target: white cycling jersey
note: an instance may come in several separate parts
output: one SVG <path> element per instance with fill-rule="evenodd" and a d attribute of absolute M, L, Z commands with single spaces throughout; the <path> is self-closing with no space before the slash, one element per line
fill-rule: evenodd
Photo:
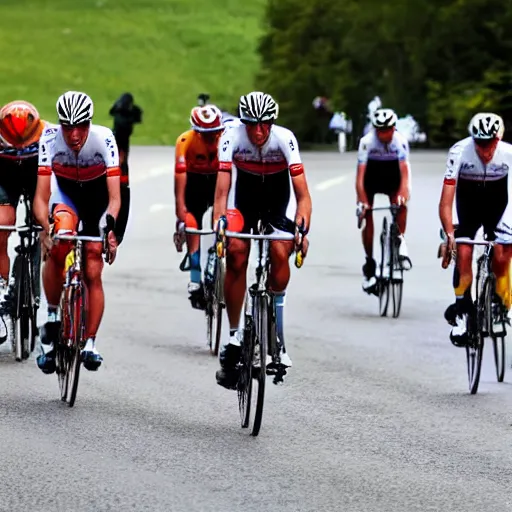
<path fill-rule="evenodd" d="M 372 130 L 360 139 L 358 154 L 358 164 L 365 164 L 369 161 L 408 161 L 409 157 L 409 145 L 407 139 L 395 129 L 392 140 L 389 144 L 382 143 L 378 138 L 375 130 Z"/>
<path fill-rule="evenodd" d="M 302 174 L 304 170 L 301 160 L 297 141 L 295 135 L 289 130 L 280 126 L 272 125 L 268 140 L 261 148 L 251 143 L 248 137 L 245 125 L 241 124 L 223 132 L 219 145 L 219 171 L 231 171 L 233 163 L 238 170 L 254 174 L 264 175 L 277 173 L 288 169 L 292 177 Z"/>
<path fill-rule="evenodd" d="M 502 141 L 498 142 L 493 158 L 487 165 L 484 165 L 478 156 L 475 147 L 472 137 L 468 137 L 453 145 L 449 151 L 444 178 L 444 183 L 456 185 L 458 178 L 473 181 L 496 181 L 508 175 L 509 168 L 512 167 L 512 145 Z"/>
<path fill-rule="evenodd" d="M 105 127 L 97 125 L 91 125 L 88 137 L 78 154 L 68 147 L 63 137 L 61 126 L 47 128 L 42 134 L 39 145 L 39 175 L 49 175 L 53 174 L 59 179 L 65 179 L 77 182 L 88 182 L 104 175 L 111 176 L 120 176 L 118 148 L 112 131 Z"/>

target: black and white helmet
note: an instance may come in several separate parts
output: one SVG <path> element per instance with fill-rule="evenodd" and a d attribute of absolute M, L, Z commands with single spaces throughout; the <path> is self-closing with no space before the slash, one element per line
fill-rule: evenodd
<path fill-rule="evenodd" d="M 242 121 L 257 122 L 275 121 L 278 116 L 279 109 L 278 105 L 270 95 L 262 92 L 251 92 L 249 95 L 241 96 L 239 104 L 239 116 Z"/>
<path fill-rule="evenodd" d="M 471 120 L 468 126 L 469 135 L 475 139 L 485 139 L 502 138 L 504 131 L 504 124 L 503 120 L 499 115 L 492 113 L 477 113 Z"/>
<path fill-rule="evenodd" d="M 397 115 L 392 109 L 378 108 L 371 115 L 371 119 L 372 125 L 376 128 L 386 128 L 395 127 L 397 120 Z"/>
<path fill-rule="evenodd" d="M 59 97 L 56 106 L 60 124 L 75 125 L 92 120 L 93 115 L 93 103 L 90 97 L 85 93 L 74 91 L 68 91 Z"/>

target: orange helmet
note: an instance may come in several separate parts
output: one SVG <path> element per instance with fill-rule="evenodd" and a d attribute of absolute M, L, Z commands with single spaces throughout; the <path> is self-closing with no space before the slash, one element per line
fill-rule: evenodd
<path fill-rule="evenodd" d="M 44 127 L 37 110 L 32 104 L 21 100 L 10 102 L 0 109 L 0 136 L 9 144 L 17 148 L 23 148 L 39 140 Z"/>

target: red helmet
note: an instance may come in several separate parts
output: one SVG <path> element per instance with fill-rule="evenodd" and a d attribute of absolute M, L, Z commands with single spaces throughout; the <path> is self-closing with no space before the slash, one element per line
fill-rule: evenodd
<path fill-rule="evenodd" d="M 21 100 L 11 102 L 7 104 L 0 109 L 0 136 L 9 144 L 15 147 L 22 148 L 38 141 L 44 128 L 44 124 L 41 120 L 38 111 L 32 104 Z"/>
<path fill-rule="evenodd" d="M 192 109 L 190 118 L 190 122 L 194 130 L 200 132 L 209 132 L 220 131 L 224 129 L 224 126 L 222 120 L 222 114 L 219 108 L 213 105 L 205 105 L 203 106 L 197 106 Z"/>

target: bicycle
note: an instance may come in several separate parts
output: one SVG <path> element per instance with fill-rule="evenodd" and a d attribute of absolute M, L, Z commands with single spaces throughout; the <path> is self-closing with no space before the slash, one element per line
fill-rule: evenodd
<path fill-rule="evenodd" d="M 269 288 L 268 281 L 270 265 L 269 249 L 271 241 L 290 241 L 296 239 L 294 234 L 281 232 L 266 234 L 266 230 L 260 222 L 256 233 L 247 234 L 228 231 L 224 231 L 226 225 L 219 227 L 219 239 L 217 245 L 217 255 L 224 253 L 225 245 L 221 237 L 244 239 L 257 241 L 258 249 L 257 266 L 255 272 L 256 280 L 247 290 L 243 313 L 244 325 L 240 360 L 237 366 L 238 375 L 237 390 L 241 423 L 241 428 L 248 428 L 251 420 L 251 405 L 254 381 L 258 387 L 251 435 L 258 436 L 261 427 L 264 402 L 266 375 L 274 375 L 274 384 L 278 384 L 283 381 L 286 370 L 280 363 L 280 347 L 277 340 L 276 323 L 276 314 L 274 296 Z M 302 262 L 301 246 L 296 254 L 295 265 L 300 269 Z M 272 369 L 267 368 L 267 354 L 271 357 Z"/>
<path fill-rule="evenodd" d="M 503 382 L 505 373 L 505 359 L 506 315 L 500 303 L 496 301 L 495 289 L 496 278 L 492 270 L 492 260 L 495 241 L 476 241 L 469 238 L 461 237 L 455 239 L 455 243 L 484 247 L 484 253 L 477 259 L 476 288 L 475 299 L 472 303 L 472 307 L 467 316 L 467 327 L 468 341 L 466 347 L 466 353 L 469 389 L 471 394 L 476 394 L 479 386 L 485 338 L 490 337 L 493 341 L 494 356 L 497 380 L 499 382 Z M 502 330 L 494 331 L 494 324 L 501 324 Z M 442 230 L 441 230 L 442 237 L 446 239 Z"/>
<path fill-rule="evenodd" d="M 30 202 L 27 195 L 22 195 L 26 213 L 24 226 L 0 226 L 0 230 L 5 231 L 18 232 L 20 239 L 19 243 L 15 248 L 16 256 L 12 268 L 9 286 L 4 305 L 6 313 L 12 318 L 13 330 L 10 335 L 16 361 L 26 360 L 34 350 L 38 333 L 37 320 L 37 313 L 40 301 L 40 268 L 41 250 L 38 233 L 42 231 L 42 227 L 35 224 L 32 215 Z"/>
<path fill-rule="evenodd" d="M 388 220 L 386 216 L 383 218 L 382 229 L 380 236 L 381 257 L 377 279 L 376 291 L 379 298 L 379 313 L 381 317 L 387 316 L 390 297 L 390 293 L 393 301 L 393 318 L 397 318 L 400 314 L 403 295 L 404 271 L 412 269 L 412 264 L 408 258 L 405 260 L 399 256 L 399 250 L 401 242 L 400 237 L 400 231 L 397 222 L 397 216 L 401 207 L 392 203 L 389 207 L 374 207 L 367 211 L 377 211 L 388 210 L 391 212 L 392 220 L 388 227 Z M 407 265 L 403 264 L 407 261 Z"/>
<path fill-rule="evenodd" d="M 101 242 L 107 255 L 104 260 L 108 261 L 107 233 L 112 230 L 112 220 L 107 220 L 107 230 L 104 236 L 90 236 L 57 234 L 53 236 L 54 240 L 73 242 L 73 246 L 66 256 L 64 269 L 65 277 L 60 303 L 61 319 L 61 328 L 58 340 L 55 347 L 56 369 L 62 401 L 67 402 L 70 408 L 74 406 L 77 394 L 81 362 L 81 353 L 86 343 L 86 328 L 87 296 L 83 276 L 83 266 L 84 260 L 83 247 L 85 242 Z"/>
<path fill-rule="evenodd" d="M 224 290 L 225 262 L 225 258 L 217 256 L 215 244 L 208 249 L 208 254 L 206 267 L 204 275 L 204 290 L 205 310 L 207 325 L 207 343 L 210 349 L 211 355 L 218 356 L 221 336 L 223 310 L 225 309 Z M 211 229 L 203 230 L 192 228 L 184 228 L 186 234 L 194 234 L 203 236 L 215 234 L 217 232 Z"/>

